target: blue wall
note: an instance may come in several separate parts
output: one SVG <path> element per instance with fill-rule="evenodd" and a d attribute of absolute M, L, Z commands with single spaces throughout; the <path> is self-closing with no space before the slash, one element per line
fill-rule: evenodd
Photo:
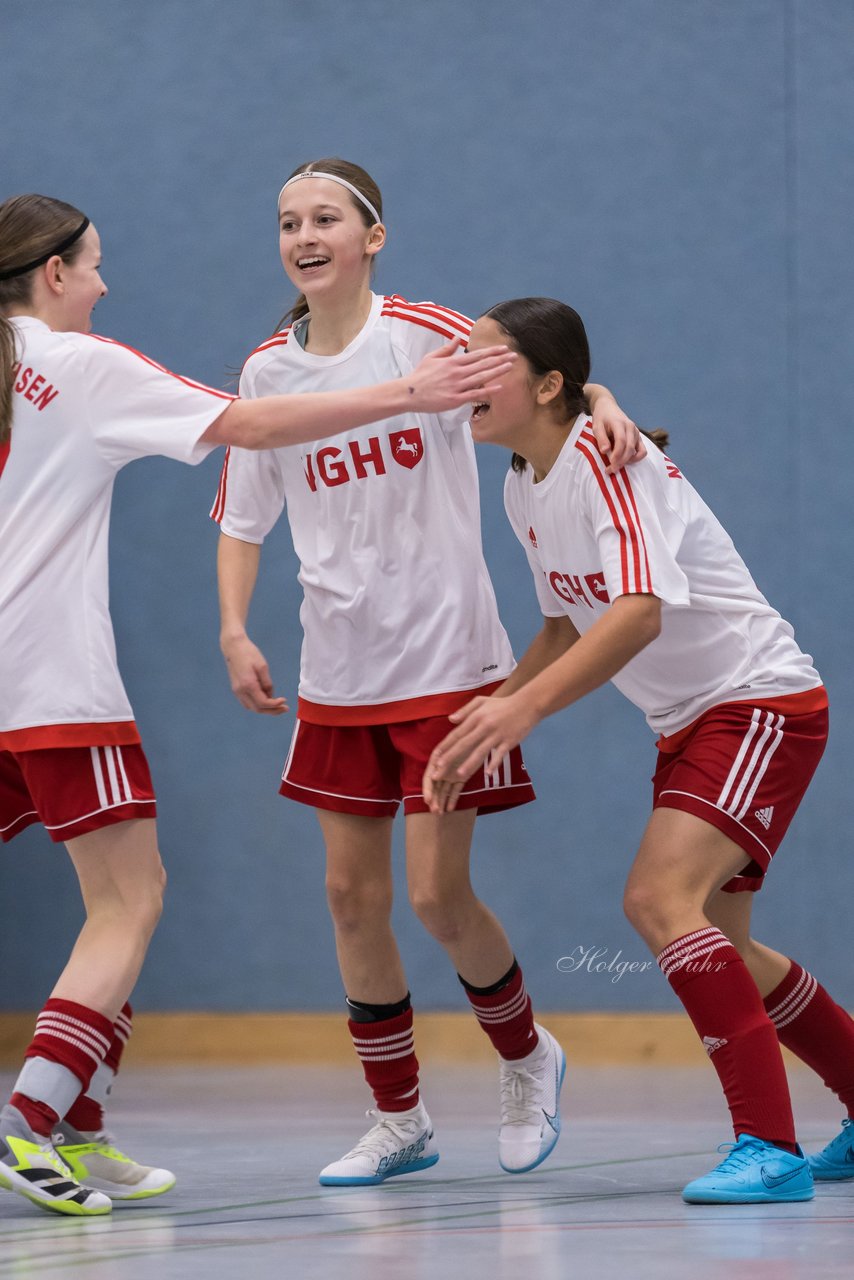
<path fill-rule="evenodd" d="M 375 174 L 384 192 L 390 235 L 377 286 L 475 313 L 502 297 L 545 292 L 571 301 L 589 324 L 596 377 L 609 383 L 641 423 L 670 428 L 673 455 L 724 520 L 768 596 L 794 624 L 831 688 L 834 730 L 828 753 L 758 905 L 758 935 L 811 965 L 842 1000 L 854 1002 L 847 906 L 854 896 L 851 842 L 854 697 L 849 666 L 854 615 L 851 561 L 854 158 L 854 11 L 849 0 L 429 0 L 414 6 L 390 0 L 246 0 L 154 0 L 130 7 L 107 0 L 35 0 L 2 13 L 0 197 L 31 189 L 57 195 L 84 207 L 101 230 L 110 297 L 97 311 L 97 327 L 217 386 L 276 322 L 291 294 L 276 257 L 275 192 L 297 162 L 332 152 L 358 160 Z M 206 518 L 219 470 L 213 459 L 195 471 L 155 459 L 130 467 L 117 486 L 113 527 L 113 595 L 120 654 L 160 794 L 162 847 L 171 878 L 168 906 L 137 993 L 141 1008 L 337 1008 L 341 992 L 323 896 L 323 853 L 312 813 L 275 796 L 290 723 L 250 717 L 231 697 L 218 653 L 214 582 L 215 531 Z M 476 882 L 507 924 L 539 1006 L 569 1009 L 674 1007 L 659 974 L 559 973 L 558 959 L 594 947 L 606 960 L 648 958 L 620 913 L 621 885 L 648 811 L 653 742 L 639 715 L 608 688 L 541 727 L 526 749 L 541 800 L 528 810 L 483 820 L 477 836 Z M 80 922 L 76 888 L 63 851 L 32 830 L 1 854 L 0 1006 L 29 1009 L 43 1001 Z M 484 536 L 502 611 L 518 652 L 537 627 L 533 587 L 499 501 L 506 454 L 482 450 Z M 294 698 L 299 642 L 296 568 L 284 527 L 269 541 L 252 624 L 282 691 Z M 460 993 L 449 965 L 400 901 L 398 934 L 419 1005 L 458 1008 Z"/>

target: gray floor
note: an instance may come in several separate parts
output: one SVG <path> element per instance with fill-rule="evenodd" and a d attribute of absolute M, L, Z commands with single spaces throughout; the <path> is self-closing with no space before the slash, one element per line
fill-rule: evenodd
<path fill-rule="evenodd" d="M 427 1069 L 423 1093 L 440 1139 L 441 1160 L 433 1170 L 368 1189 L 321 1189 L 315 1179 L 320 1166 L 346 1151 L 368 1126 L 361 1113 L 369 1103 L 355 1069 L 177 1070 L 127 1073 L 111 1115 L 121 1145 L 138 1158 L 172 1168 L 179 1174 L 179 1186 L 161 1200 L 115 1210 L 112 1218 L 85 1223 L 48 1216 L 10 1193 L 0 1193 L 0 1276 L 92 1276 L 100 1280 L 164 1280 L 227 1276 L 368 1280 L 475 1277 L 481 1280 L 590 1279 L 797 1280 L 854 1275 L 854 1184 L 820 1187 L 814 1202 L 786 1207 L 690 1207 L 678 1195 L 683 1183 L 713 1166 L 716 1144 L 730 1139 L 712 1070 L 570 1069 L 564 1097 L 564 1131 L 552 1159 L 532 1174 L 510 1177 L 498 1171 L 495 1146 L 496 1106 L 494 1079 L 480 1069 Z M 813 1149 L 839 1130 L 839 1109 L 807 1072 L 792 1078 L 802 1142 Z"/>

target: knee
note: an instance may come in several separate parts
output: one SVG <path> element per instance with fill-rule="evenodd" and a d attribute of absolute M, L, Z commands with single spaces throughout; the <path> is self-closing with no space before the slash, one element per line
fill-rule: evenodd
<path fill-rule="evenodd" d="M 327 903 L 335 926 L 339 932 L 356 933 L 366 929 L 372 929 L 389 920 L 392 903 L 392 890 L 390 885 L 384 882 L 365 882 L 338 875 L 327 875 L 326 884 Z"/>
<path fill-rule="evenodd" d="M 153 934 L 162 914 L 167 876 L 164 866 L 160 862 L 143 889 L 135 896 L 130 909 L 140 932 L 149 937 Z"/>
<path fill-rule="evenodd" d="M 623 900 L 623 910 L 626 917 L 640 935 L 652 945 L 663 932 L 667 933 L 667 914 L 661 895 L 656 886 L 640 882 L 630 883 L 625 888 Z"/>
<path fill-rule="evenodd" d="M 415 888 L 410 891 L 410 903 L 417 917 L 434 939 L 444 946 L 451 945 L 459 941 L 464 931 L 467 913 L 468 902 L 439 888 Z"/>

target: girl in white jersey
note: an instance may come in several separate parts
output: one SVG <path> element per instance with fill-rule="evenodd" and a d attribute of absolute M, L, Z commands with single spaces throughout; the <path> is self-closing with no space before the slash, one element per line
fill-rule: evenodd
<path fill-rule="evenodd" d="M 67 964 L 41 1014 L 11 1101 L 0 1113 L 0 1184 L 53 1211 L 80 1216 L 109 1212 L 111 1198 L 136 1199 L 158 1195 L 175 1183 L 171 1173 L 139 1165 L 117 1152 L 103 1132 L 103 1104 L 131 1026 L 130 995 L 161 908 L 163 877 L 154 822 L 154 794 L 136 726 L 118 671 L 108 605 L 107 538 L 112 485 L 119 469 L 135 458 L 157 453 L 196 464 L 221 442 L 257 449 L 312 439 L 414 406 L 427 412 L 465 403 L 466 389 L 510 367 L 506 349 L 481 364 L 477 356 L 433 355 L 404 379 L 353 392 L 242 403 L 223 393 L 175 376 L 134 350 L 89 334 L 93 307 L 104 294 L 97 231 L 77 208 L 47 197 L 28 195 L 0 204 L 0 548 L 0 834 L 4 842 L 39 820 L 54 840 L 65 842 L 79 879 L 87 919 Z M 53 1151 L 51 1134 L 62 1137 L 63 1161 Z"/>
<path fill-rule="evenodd" d="M 656 450 L 629 472 L 609 476 L 591 431 L 583 387 L 591 364 L 583 325 L 574 310 L 550 299 L 530 298 L 500 304 L 476 322 L 468 345 L 507 340 L 523 357 L 495 396 L 474 405 L 473 438 L 515 451 L 505 490 L 506 512 L 528 556 L 545 622 L 542 631 L 493 698 L 477 697 L 451 717 L 458 725 L 436 748 L 424 777 L 424 795 L 435 814 L 453 810 L 463 779 L 486 762 L 488 772 L 543 719 L 610 679 L 641 709 L 658 737 L 659 759 L 654 781 L 654 809 L 627 884 L 624 908 L 682 1001 L 717 1070 L 732 1114 L 736 1143 L 719 1167 L 685 1187 L 684 1199 L 696 1203 L 806 1200 L 813 1196 L 813 1177 L 828 1180 L 854 1177 L 854 1148 L 849 1121 L 822 1154 L 806 1159 L 797 1145 L 780 1042 L 813 1067 L 849 1110 L 854 1109 L 854 1023 L 809 973 L 750 937 L 751 892 L 757 890 L 823 752 L 827 729 L 827 698 L 819 676 L 794 641 L 792 629 L 761 595 L 725 531 L 671 460 Z"/>
<path fill-rule="evenodd" d="M 522 1173 L 543 1161 L 557 1140 L 564 1055 L 549 1033 L 535 1025 L 521 972 L 501 925 L 473 891 L 468 870 L 474 816 L 526 802 L 534 796 L 518 751 L 509 754 L 497 775 L 472 777 L 452 818 L 436 822 L 420 797 L 420 779 L 431 749 L 447 729 L 447 714 L 511 673 L 513 662 L 480 547 L 479 501 L 473 449 L 464 412 L 430 415 L 406 413 L 366 430 L 345 433 L 316 450 L 289 448 L 255 456 L 232 449 L 226 459 L 213 515 L 220 523 L 219 566 L 223 650 L 236 696 L 251 710 L 278 715 L 285 705 L 274 693 L 266 661 L 247 635 L 246 622 L 263 540 L 286 506 L 304 590 L 301 620 L 304 628 L 298 718 L 281 785 L 281 794 L 315 807 L 327 849 L 327 891 L 353 1042 L 376 1102 L 376 1124 L 354 1149 L 320 1173 L 323 1185 L 359 1185 L 426 1168 L 438 1159 L 430 1120 L 420 1099 L 410 997 L 391 923 L 391 821 L 402 800 L 406 822 L 408 890 L 416 914 L 449 954 L 475 1013 L 500 1056 L 501 1108 L 499 1159 L 504 1170 Z M 409 369 L 420 356 L 454 337 L 467 338 L 471 321 L 451 309 L 371 292 L 371 268 L 385 241 L 380 190 L 363 169 L 338 158 L 301 165 L 286 182 L 279 196 L 280 253 L 286 274 L 303 294 L 284 328 L 250 355 L 241 376 L 241 396 L 349 386 Z M 617 427 L 621 455 L 634 449 L 635 432 L 604 393 Z"/>

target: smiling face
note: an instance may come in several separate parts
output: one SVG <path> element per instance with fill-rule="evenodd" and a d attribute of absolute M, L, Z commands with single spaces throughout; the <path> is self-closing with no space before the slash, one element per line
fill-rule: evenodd
<path fill-rule="evenodd" d="M 89 333 L 92 327 L 91 317 L 95 304 L 107 294 L 107 289 L 100 275 L 101 255 L 100 239 L 94 225 L 89 225 L 80 240 L 80 251 L 69 265 L 57 259 L 54 269 L 54 288 L 60 290 L 56 298 L 61 312 L 59 323 L 52 326 L 63 331 Z"/>
<path fill-rule="evenodd" d="M 366 225 L 361 208 L 340 184 L 327 179 L 311 178 L 288 185 L 281 194 L 279 205 L 280 256 L 286 273 L 295 287 L 309 299 L 333 295 L 342 290 L 349 293 L 355 287 L 368 284 L 373 258 L 385 243 L 385 231 L 381 224 Z"/>
<path fill-rule="evenodd" d="M 537 376 L 524 356 L 519 355 L 509 372 L 501 376 L 501 389 L 488 400 L 474 402 L 470 421 L 473 438 L 479 443 L 494 443 L 516 450 L 540 408 L 538 394 L 544 379 Z M 468 340 L 467 349 L 473 351 L 500 344 L 506 344 L 515 349 L 515 343 L 505 330 L 492 318 L 484 316 L 476 321 Z"/>

